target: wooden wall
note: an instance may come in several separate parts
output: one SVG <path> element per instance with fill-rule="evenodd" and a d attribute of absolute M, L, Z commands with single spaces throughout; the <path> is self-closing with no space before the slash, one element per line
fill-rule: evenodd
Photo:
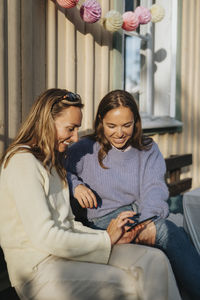
<path fill-rule="evenodd" d="M 99 100 L 110 88 L 110 53 L 112 49 L 112 36 L 108 31 L 104 30 L 100 22 L 93 24 L 86 23 L 81 20 L 78 7 L 66 10 L 55 5 L 54 1 L 47 1 L 47 26 L 46 30 L 47 52 L 47 88 L 56 86 L 74 91 L 81 95 L 85 104 L 85 112 L 82 127 L 84 129 L 92 127 L 94 112 L 96 108 L 96 104 Z M 110 9 L 110 1 L 101 1 L 102 16 Z"/>
<path fill-rule="evenodd" d="M 112 70 L 116 70 L 116 65 L 120 63 L 115 58 L 119 54 L 119 49 L 113 49 L 112 44 L 112 34 L 104 29 L 101 20 L 95 24 L 91 24 L 83 22 L 79 14 L 79 9 L 83 0 L 79 0 L 79 6 L 66 10 L 57 5 L 56 0 L 0 0 L 0 101 L 0 153 L 4 150 L 15 136 L 18 129 L 28 112 L 35 98 L 45 89 L 55 87 L 66 88 L 81 95 L 85 104 L 83 121 L 81 130 L 86 130 L 92 127 L 95 112 L 99 101 L 108 91 L 114 87 Z M 121 1 L 111 0 L 101 0 L 102 16 L 113 7 L 122 7 Z M 122 87 L 122 77 L 119 76 Z"/>
<path fill-rule="evenodd" d="M 45 89 L 46 84 L 45 73 L 46 73 L 45 66 L 46 66 L 45 55 L 46 48 L 45 43 L 45 1 L 36 0 L 32 1 L 28 0 L 2 0 L 0 3 L 0 152 L 7 147 L 10 142 L 15 136 L 20 125 L 30 108 L 34 99 L 39 93 Z"/>

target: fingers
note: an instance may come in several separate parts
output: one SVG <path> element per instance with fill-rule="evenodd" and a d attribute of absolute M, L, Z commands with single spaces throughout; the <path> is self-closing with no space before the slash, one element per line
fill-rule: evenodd
<path fill-rule="evenodd" d="M 133 211 L 123 211 L 125 212 L 121 212 L 118 217 L 124 218 L 128 218 L 128 223 L 131 223 L 132 224 L 136 222 L 137 218 L 134 218 L 135 215 L 140 215 Z"/>
<path fill-rule="evenodd" d="M 83 185 L 78 185 L 75 189 L 74 196 L 78 201 L 82 208 L 90 208 L 97 207 L 97 202 L 96 197 L 92 191 L 90 189 Z"/>
<path fill-rule="evenodd" d="M 126 231 L 127 231 L 129 227 L 128 226 L 124 226 L 128 223 L 134 223 L 134 221 L 130 219 L 135 213 L 136 212 L 130 211 L 124 211 L 119 214 L 115 220 L 116 220 L 116 226 L 117 224 L 118 228 L 120 228 L 124 227 L 123 230 Z"/>
<path fill-rule="evenodd" d="M 129 222 L 133 223 L 134 221 L 129 219 L 136 213 L 132 211 L 124 211 L 118 215 L 116 219 L 113 219 L 111 220 L 109 225 L 108 226 L 107 231 L 110 237 L 112 245 L 117 243 L 118 244 L 130 243 L 134 238 L 136 234 L 134 230 L 129 232 L 126 232 L 126 231 L 129 227 L 124 225 L 126 225 Z"/>
<path fill-rule="evenodd" d="M 127 230 L 131 227 L 125 225 L 128 223 L 134 223 L 134 220 L 129 219 L 134 216 L 136 212 L 130 211 L 124 211 L 118 215 L 116 219 L 112 219 L 107 229 L 111 237 L 113 244 L 122 244 L 129 243 L 133 241 L 140 244 L 153 245 L 155 244 L 156 230 L 155 224 L 151 221 L 147 221 L 143 223 L 139 224 L 135 227 L 134 227 L 129 231 Z"/>
<path fill-rule="evenodd" d="M 93 206 L 97 208 L 97 200 L 95 194 L 89 189 L 88 188 L 88 192 L 90 196 L 90 198 L 92 201 L 93 202 Z"/>
<path fill-rule="evenodd" d="M 116 219 L 120 220 L 119 221 L 120 226 L 123 226 L 127 224 L 133 224 L 135 221 L 131 219 L 136 213 L 133 211 L 123 211 L 125 212 L 121 212 Z M 127 225 L 125 228 L 125 230 L 126 232 L 129 228 Z"/>

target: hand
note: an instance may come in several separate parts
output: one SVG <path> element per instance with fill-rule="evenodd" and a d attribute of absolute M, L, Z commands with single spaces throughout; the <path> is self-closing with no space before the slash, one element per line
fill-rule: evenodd
<path fill-rule="evenodd" d="M 135 242 L 139 244 L 143 244 L 151 246 L 155 245 L 156 233 L 156 227 L 154 222 L 150 222 L 150 224 L 147 220 L 147 224 L 143 223 L 144 225 L 144 227 L 139 229 L 137 225 L 135 228 L 136 231 L 137 229 L 137 234 L 135 240 Z"/>
<path fill-rule="evenodd" d="M 82 208 L 91 208 L 96 207 L 97 209 L 97 202 L 95 194 L 88 188 L 84 185 L 80 184 L 78 185 L 77 185 L 74 192 L 74 196 L 78 201 Z"/>
<path fill-rule="evenodd" d="M 134 228 L 128 232 L 126 231 L 130 228 L 128 226 L 124 226 L 129 222 L 130 223 L 134 223 L 134 221 L 130 219 L 135 213 L 136 212 L 130 211 L 127 211 L 120 213 L 116 219 L 112 219 L 107 228 L 107 231 L 110 237 L 111 241 L 111 245 L 117 244 L 121 244 L 130 243 L 135 237 L 137 233 Z M 142 228 L 143 226 L 144 225 L 139 225 L 136 227 Z"/>

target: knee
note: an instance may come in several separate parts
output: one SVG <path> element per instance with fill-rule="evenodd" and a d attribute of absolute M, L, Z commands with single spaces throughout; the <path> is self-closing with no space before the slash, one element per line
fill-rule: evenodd
<path fill-rule="evenodd" d="M 159 219 L 159 220 L 155 222 L 156 228 L 159 229 L 167 230 L 171 230 L 175 231 L 178 230 L 178 226 L 174 223 L 171 221 L 167 219 Z"/>
<path fill-rule="evenodd" d="M 179 227 L 174 224 L 174 223 L 169 220 L 164 219 L 160 219 L 161 220 L 157 220 L 159 221 L 155 223 L 156 227 L 156 245 L 159 246 L 160 244 L 160 242 L 167 242 L 169 239 L 170 238 L 176 237 L 179 231 Z"/>
<path fill-rule="evenodd" d="M 147 256 L 148 254 L 149 258 L 152 262 L 152 263 L 157 264 L 161 264 L 166 263 L 168 264 L 169 262 L 167 257 L 165 253 L 161 250 L 157 248 L 149 247 L 148 246 Z"/>

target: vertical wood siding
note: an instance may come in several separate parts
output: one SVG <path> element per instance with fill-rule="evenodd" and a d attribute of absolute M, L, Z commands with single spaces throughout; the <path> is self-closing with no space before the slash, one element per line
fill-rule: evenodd
<path fill-rule="evenodd" d="M 1 87 L 0 92 L 0 154 L 4 150 L 15 136 L 20 125 L 30 108 L 35 98 L 43 91 L 47 88 L 57 87 L 62 88 L 66 88 L 81 95 L 85 104 L 83 121 L 81 130 L 84 131 L 92 127 L 95 112 L 100 99 L 112 88 L 111 75 L 112 41 L 112 34 L 105 30 L 102 25 L 102 20 L 94 24 L 84 23 L 80 17 L 79 10 L 83 0 L 80 0 L 78 6 L 70 9 L 64 9 L 57 5 L 56 0 L 2 0 L 0 3 L 0 83 Z M 102 17 L 111 7 L 115 0 L 99 0 L 102 8 Z"/>
<path fill-rule="evenodd" d="M 46 86 L 45 71 L 45 1 L 36 0 L 32 1 L 28 0 L 4 0 L 0 2 L 0 90 L 0 155 L 15 136 L 20 125 L 30 108 L 35 98 Z"/>
<path fill-rule="evenodd" d="M 58 6 L 55 1 L 48 0 L 46 10 L 47 25 L 46 30 L 46 42 L 47 48 L 46 52 L 47 56 L 47 73 L 46 77 L 47 81 L 47 89 L 56 86 L 62 88 L 66 88 L 72 91 L 80 94 L 85 105 L 84 114 L 81 130 L 84 131 L 92 127 L 95 112 L 98 104 L 103 95 L 109 91 L 110 87 L 110 57 L 112 50 L 112 36 L 109 32 L 105 31 L 100 21 L 94 24 L 84 23 L 80 17 L 79 10 L 80 6 L 83 1 L 79 1 L 79 5 L 73 8 L 66 10 Z M 99 1 L 102 8 L 102 17 L 111 7 L 110 1 L 106 0 Z"/>

